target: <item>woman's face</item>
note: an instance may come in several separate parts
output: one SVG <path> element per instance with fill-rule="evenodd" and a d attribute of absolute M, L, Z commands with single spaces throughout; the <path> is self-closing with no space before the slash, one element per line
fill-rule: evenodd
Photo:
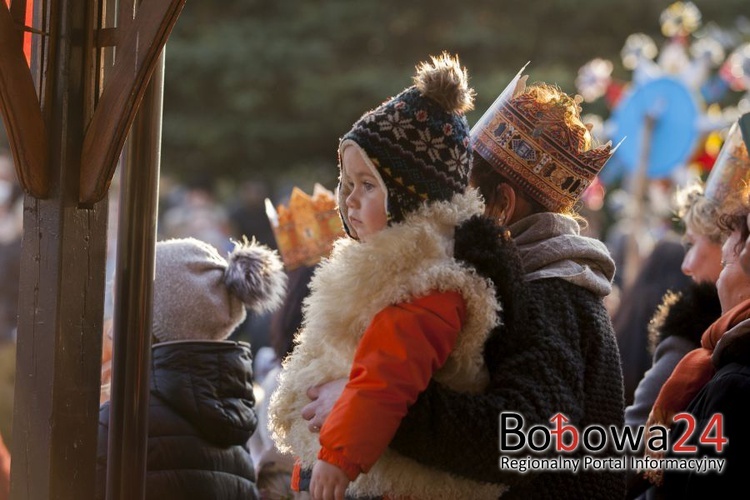
<path fill-rule="evenodd" d="M 715 284 L 721 271 L 722 248 L 721 244 L 712 242 L 708 237 L 695 233 L 692 228 L 688 227 L 683 238 L 683 242 L 685 246 L 685 254 L 681 268 L 683 273 L 699 283 L 704 282 Z"/>
<path fill-rule="evenodd" d="M 744 271 L 739 261 L 740 241 L 741 237 L 739 231 L 734 231 L 726 241 L 723 246 L 722 251 L 722 269 L 716 283 L 719 297 L 722 308 L 722 312 L 724 313 L 743 301 L 750 298 L 750 277 Z"/>

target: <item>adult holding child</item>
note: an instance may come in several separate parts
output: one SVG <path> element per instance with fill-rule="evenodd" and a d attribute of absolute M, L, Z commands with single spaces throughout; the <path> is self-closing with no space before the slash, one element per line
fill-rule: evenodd
<path fill-rule="evenodd" d="M 579 99 L 568 96 L 553 85 L 539 84 L 527 87 L 519 74 L 470 132 L 475 157 L 470 174 L 470 185 L 479 189 L 486 202 L 485 217 L 472 219 L 456 230 L 456 258 L 466 260 L 491 279 L 503 306 L 503 324 L 494 328 L 484 346 L 484 357 L 490 376 L 489 384 L 479 395 L 457 391 L 433 380 L 408 411 L 389 447 L 406 456 L 425 464 L 477 481 L 511 485 L 504 498 L 567 498 L 610 499 L 624 497 L 625 475 L 617 472 L 582 471 L 574 472 L 534 471 L 524 474 L 499 469 L 499 414 L 512 411 L 522 416 L 526 427 L 549 424 L 551 417 L 562 412 L 579 430 L 591 424 L 622 427 L 624 404 L 619 355 L 611 321 L 602 299 L 610 293 L 615 266 L 604 243 L 581 235 L 575 204 L 613 152 L 610 146 L 593 147 L 591 134 L 580 118 Z M 302 412 L 313 430 L 322 424 L 339 392 L 341 381 L 309 388 L 310 403 Z M 480 234 L 494 234 L 496 243 L 512 237 L 502 253 L 474 245 Z"/>

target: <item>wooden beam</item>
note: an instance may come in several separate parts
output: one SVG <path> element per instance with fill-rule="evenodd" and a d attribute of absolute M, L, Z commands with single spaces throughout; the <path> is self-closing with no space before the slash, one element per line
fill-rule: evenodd
<path fill-rule="evenodd" d="M 4 1 L 0 1 L 0 107 L 14 159 L 15 169 L 22 188 L 36 198 L 45 198 L 49 192 L 49 174 L 47 162 L 47 135 L 33 81 L 23 50 L 21 31 L 15 23 Z"/>
<path fill-rule="evenodd" d="M 160 163 L 163 96 L 164 55 L 162 54 L 133 125 L 127 144 L 127 159 L 121 174 L 121 191 L 119 212 L 114 323 L 112 384 L 108 445 L 106 499 L 111 500 L 128 500 L 144 498 L 146 486 L 146 475 L 151 348 L 151 327 L 155 245 L 158 204 L 158 184 Z"/>
<path fill-rule="evenodd" d="M 185 0 L 143 0 L 138 9 L 136 17 L 118 36 L 117 60 L 110 81 L 106 84 L 98 105 L 84 139 L 79 198 L 82 205 L 89 206 L 102 198 L 108 190 L 124 143 L 158 58 L 184 5 Z"/>
<path fill-rule="evenodd" d="M 14 406 L 11 495 L 14 500 L 76 500 L 93 498 L 94 494 L 106 250 L 107 200 L 86 209 L 78 208 L 78 190 L 84 128 L 90 117 L 83 115 L 89 51 L 79 34 L 91 29 L 92 18 L 89 0 L 57 0 L 50 3 L 48 15 L 49 53 L 41 58 L 49 65 L 39 69 L 39 80 L 44 90 L 42 109 L 49 133 L 46 154 L 50 180 L 48 198 L 41 200 L 27 193 L 24 202 L 24 228 L 19 297 L 16 386 Z"/>

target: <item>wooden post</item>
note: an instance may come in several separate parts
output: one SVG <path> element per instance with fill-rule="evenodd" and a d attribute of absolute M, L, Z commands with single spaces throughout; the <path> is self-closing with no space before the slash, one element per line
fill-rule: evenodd
<path fill-rule="evenodd" d="M 163 51 L 130 132 L 125 165 L 121 173 L 121 189 L 118 236 L 114 322 L 113 361 L 106 496 L 107 500 L 131 500 L 144 498 L 145 493 L 150 369 L 152 300 L 160 156 L 164 57 Z"/>
<path fill-rule="evenodd" d="M 94 497 L 96 462 L 106 251 L 108 189 L 121 150 L 152 75 L 163 48 L 186 0 L 151 0 L 139 2 L 137 11 L 118 28 L 103 28 L 102 20 L 119 4 L 124 15 L 133 9 L 134 0 L 40 0 L 33 3 L 34 46 L 31 55 L 31 79 L 16 26 L 25 0 L 14 2 L 13 12 L 0 0 L 0 110 L 9 135 L 18 179 L 25 192 L 23 250 L 20 281 L 16 384 L 14 407 L 11 492 L 12 500 L 87 499 Z M 115 423 L 120 462 L 125 471 L 118 477 L 119 498 L 134 500 L 143 496 L 147 403 L 151 287 L 161 121 L 161 72 L 142 121 L 134 126 L 134 140 L 130 147 L 132 162 L 123 184 L 127 193 L 120 251 L 128 260 L 122 275 L 135 274 L 119 293 L 129 301 L 119 305 L 120 361 L 115 360 L 114 378 L 123 381 L 112 398 L 123 401 Z M 102 48 L 116 45 L 117 59 L 109 75 L 104 74 Z"/>
<path fill-rule="evenodd" d="M 19 295 L 19 311 L 12 458 L 11 499 L 16 500 L 76 500 L 93 498 L 94 492 L 106 247 L 107 199 L 87 209 L 79 208 L 79 180 L 84 129 L 89 119 L 83 112 L 85 81 L 91 55 L 85 48 L 90 41 L 84 34 L 92 33 L 92 2 L 84 0 L 59 0 L 48 4 L 45 51 L 38 59 L 47 61 L 46 66 L 34 66 L 35 81 L 40 83 L 41 106 L 47 137 L 46 166 L 50 176 L 49 196 L 39 200 L 27 194 L 24 201 L 24 228 Z"/>
<path fill-rule="evenodd" d="M 629 232 L 626 242 L 626 246 L 623 285 L 624 290 L 628 289 L 634 282 L 640 270 L 643 258 L 641 244 L 641 240 L 647 228 L 644 200 L 648 185 L 648 170 L 654 129 L 657 118 L 657 109 L 645 115 L 642 133 L 639 163 L 633 177 L 631 188 L 634 209 Z"/>

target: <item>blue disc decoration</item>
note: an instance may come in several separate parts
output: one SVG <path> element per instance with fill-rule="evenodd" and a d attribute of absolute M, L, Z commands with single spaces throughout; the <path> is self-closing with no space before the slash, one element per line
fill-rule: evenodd
<path fill-rule="evenodd" d="M 698 136 L 698 119 L 700 112 L 695 98 L 687 86 L 678 79 L 670 77 L 660 77 L 639 85 L 619 103 L 612 116 L 614 124 L 613 139 L 615 144 L 626 138 L 614 155 L 630 171 L 636 170 L 641 157 L 645 120 L 650 114 L 655 120 L 651 140 L 647 174 L 648 178 L 663 178 L 669 176 L 673 169 L 686 161 L 693 150 Z"/>

